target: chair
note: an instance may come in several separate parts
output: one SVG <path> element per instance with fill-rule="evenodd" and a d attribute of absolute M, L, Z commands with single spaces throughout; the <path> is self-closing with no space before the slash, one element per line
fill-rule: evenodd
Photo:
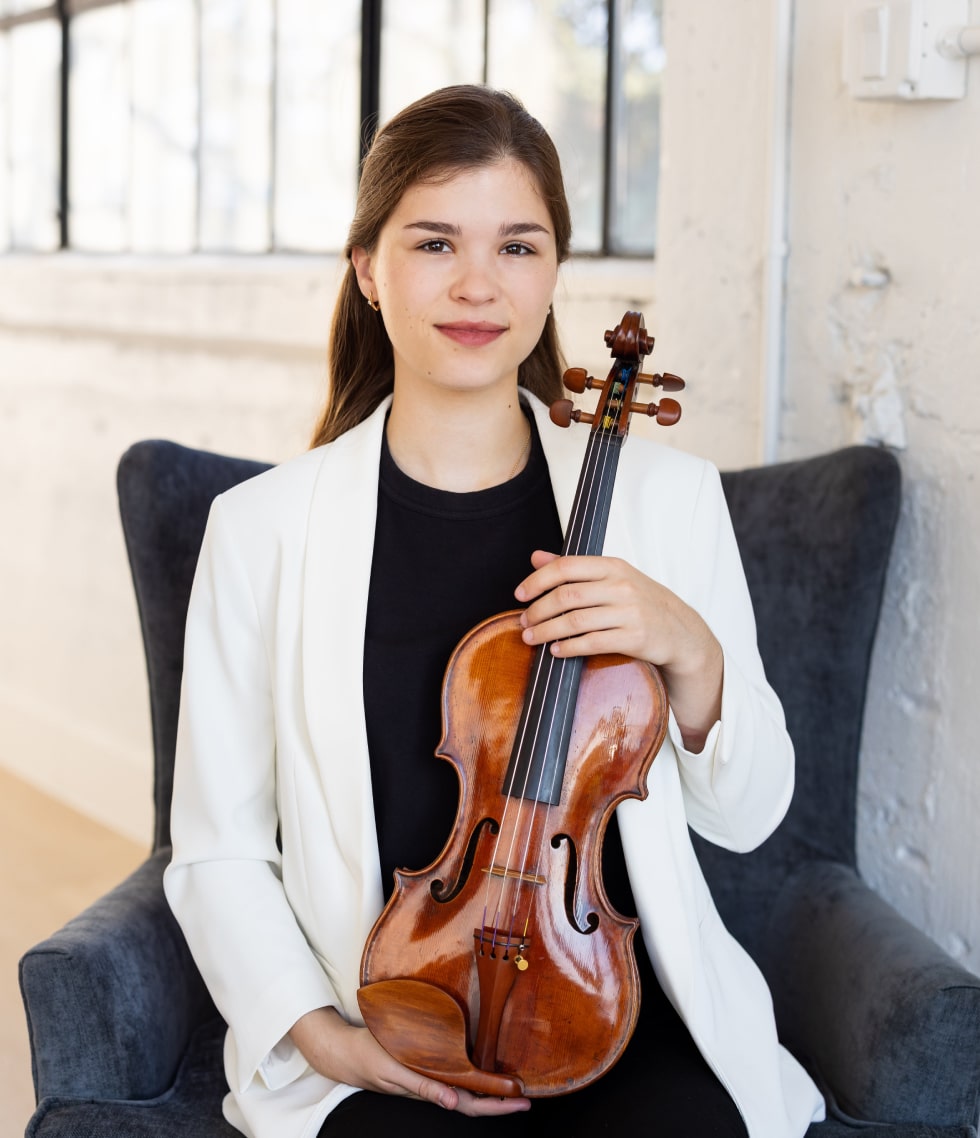
<path fill-rule="evenodd" d="M 798 756 L 798 788 L 788 817 L 773 837 L 751 855 L 733 856 L 698 840 L 698 850 L 723 917 L 763 968 L 772 987 L 781 1036 L 812 1071 L 832 1101 L 832 1116 L 809 1130 L 809 1138 L 836 1138 L 855 1133 L 847 1120 L 862 1119 L 864 1136 L 975 1138 L 980 1098 L 980 983 L 867 888 L 855 869 L 855 807 L 859 740 L 870 657 L 899 501 L 898 463 L 883 449 L 849 448 L 830 455 L 723 475 L 755 605 L 763 659 L 784 704 Z M 156 827 L 152 854 L 125 882 L 23 957 L 20 970 L 38 1105 L 25 1133 L 35 1138 L 234 1138 L 221 1116 L 223 1029 L 163 896 L 161 878 L 169 857 L 169 814 L 185 609 L 208 507 L 215 494 L 263 469 L 262 465 L 153 441 L 134 445 L 119 463 L 119 497 L 146 649 L 154 739 Z"/>

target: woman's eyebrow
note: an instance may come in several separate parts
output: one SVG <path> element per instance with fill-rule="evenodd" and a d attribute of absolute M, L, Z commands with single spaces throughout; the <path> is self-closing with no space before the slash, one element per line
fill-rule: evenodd
<path fill-rule="evenodd" d="M 451 223 L 423 219 L 405 224 L 404 230 L 421 230 L 446 236 L 459 237 L 463 231 L 458 225 Z M 501 224 L 497 235 L 502 238 L 512 237 L 534 233 L 541 233 L 548 234 L 551 230 L 537 222 L 512 222 Z"/>
<path fill-rule="evenodd" d="M 459 226 L 450 223 L 426 220 L 419 220 L 405 225 L 404 229 L 409 230 L 418 229 L 436 233 L 447 236 L 461 236 L 461 230 Z"/>
<path fill-rule="evenodd" d="M 539 223 L 533 222 L 515 222 L 501 225 L 499 232 L 499 237 L 510 237 L 534 233 L 540 233 L 549 234 L 550 230 Z"/>

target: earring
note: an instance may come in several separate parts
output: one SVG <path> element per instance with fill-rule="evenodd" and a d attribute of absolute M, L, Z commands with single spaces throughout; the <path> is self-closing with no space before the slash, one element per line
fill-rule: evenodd
<path fill-rule="evenodd" d="M 376 312 L 380 312 L 380 304 L 378 300 L 374 298 L 366 298 L 368 303 L 372 310 Z"/>

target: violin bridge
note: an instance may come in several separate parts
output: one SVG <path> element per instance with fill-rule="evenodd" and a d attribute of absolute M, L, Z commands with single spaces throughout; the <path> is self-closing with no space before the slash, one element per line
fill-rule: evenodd
<path fill-rule="evenodd" d="M 484 867 L 482 872 L 491 876 L 511 880 L 518 880 L 523 883 L 535 885 L 546 885 L 546 877 L 503 866 L 494 865 L 488 868 Z"/>

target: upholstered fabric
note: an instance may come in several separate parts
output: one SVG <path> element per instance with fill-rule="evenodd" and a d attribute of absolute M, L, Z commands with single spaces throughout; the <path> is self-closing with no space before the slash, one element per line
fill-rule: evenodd
<path fill-rule="evenodd" d="M 159 1095 L 169 1087 L 183 1058 L 186 1042 L 203 1018 L 216 1014 L 162 893 L 162 873 L 169 859 L 169 850 L 158 851 L 119 886 L 69 923 L 51 939 L 34 948 L 21 962 L 21 976 L 34 1048 L 32 1057 L 35 1082 L 49 1095 L 144 1098 Z"/>
<path fill-rule="evenodd" d="M 150 692 L 155 765 L 154 786 L 155 819 L 154 850 L 170 844 L 169 828 L 180 682 L 183 661 L 184 623 L 191 586 L 210 505 L 215 496 L 268 468 L 268 464 L 210 454 L 163 441 L 152 441 L 131 447 L 120 461 L 117 477 L 120 510 L 141 621 Z"/>
<path fill-rule="evenodd" d="M 920 1121 L 949 1125 L 965 1119 L 976 1120 L 980 1111 L 980 982 L 870 890 L 848 866 L 816 860 L 803 866 L 785 882 L 769 920 L 767 964 L 782 1039 L 807 1064 L 839 1114 L 897 1123 Z"/>
<path fill-rule="evenodd" d="M 766 928 L 765 917 L 785 876 L 801 863 L 817 858 L 855 865 L 856 793 L 859 749 L 867 676 L 900 496 L 898 464 L 888 451 L 856 447 L 819 457 L 722 475 L 756 613 L 760 649 L 770 681 L 782 702 L 797 755 L 796 790 L 788 815 L 775 834 L 754 853 L 736 855 L 696 839 L 697 849 L 723 919 L 736 936 L 758 958 Z"/>
<path fill-rule="evenodd" d="M 772 987 L 781 1035 L 830 1094 L 835 1116 L 810 1128 L 807 1138 L 839 1138 L 859 1132 L 843 1119 L 861 1119 L 860 1134 L 877 1138 L 976 1138 L 980 1065 L 980 982 L 904 921 L 861 882 L 854 868 L 857 761 L 868 669 L 899 498 L 898 463 L 882 449 L 853 448 L 812 459 L 722 476 L 757 613 L 760 647 L 771 681 L 782 699 L 797 752 L 797 793 L 785 824 L 758 852 L 735 856 L 700 842 L 700 856 L 725 920 L 760 962 Z M 118 490 L 145 642 L 153 721 L 157 823 L 153 857 L 119 887 L 23 958 L 20 969 L 39 1105 L 26 1133 L 39 1138 L 229 1138 L 235 1133 L 221 1118 L 223 1030 L 163 898 L 160 877 L 169 855 L 169 813 L 185 609 L 208 508 L 215 494 L 264 468 L 262 464 L 210 455 L 162 441 L 132 447 L 120 464 Z"/>

